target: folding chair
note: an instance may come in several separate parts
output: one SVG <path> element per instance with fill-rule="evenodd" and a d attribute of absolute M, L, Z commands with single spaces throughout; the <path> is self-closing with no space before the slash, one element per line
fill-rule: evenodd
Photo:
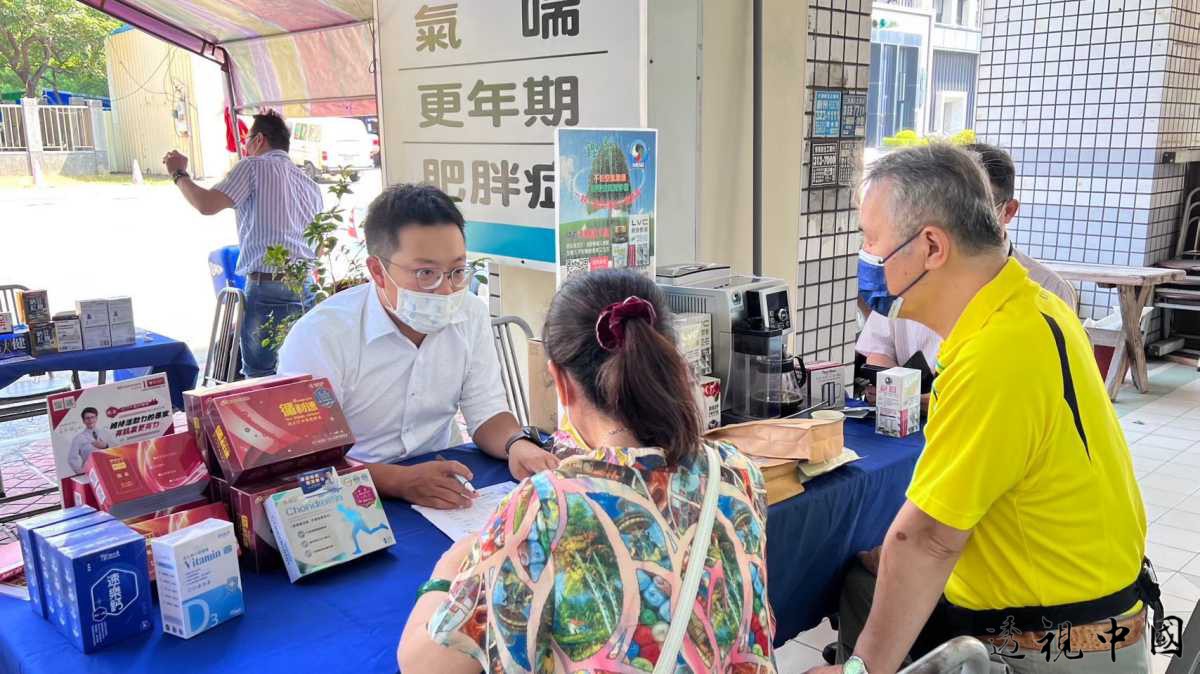
<path fill-rule="evenodd" d="M 228 383 L 234 381 L 239 377 L 240 367 L 240 332 L 245 310 L 245 300 L 243 290 L 227 286 L 219 293 L 213 320 L 208 351 L 200 381 L 200 387 Z"/>
<path fill-rule="evenodd" d="M 989 674 L 994 671 L 1005 672 L 1004 664 L 992 663 L 989 658 L 988 650 L 981 641 L 969 636 L 963 636 L 948 641 L 902 670 L 898 674 Z"/>
<path fill-rule="evenodd" d="M 523 332 L 526 340 L 533 339 L 533 332 L 527 322 L 517 316 L 503 316 L 492 319 L 492 327 L 497 353 L 502 369 L 502 379 L 510 409 L 522 426 L 529 426 L 529 402 L 518 364 L 516 345 L 509 329 L 515 325 Z"/>

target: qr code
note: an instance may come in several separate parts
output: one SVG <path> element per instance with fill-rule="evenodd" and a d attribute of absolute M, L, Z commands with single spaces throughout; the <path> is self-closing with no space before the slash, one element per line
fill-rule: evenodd
<path fill-rule="evenodd" d="M 589 259 L 576 257 L 567 260 L 564 266 L 564 279 L 569 278 L 577 274 L 589 271 Z"/>

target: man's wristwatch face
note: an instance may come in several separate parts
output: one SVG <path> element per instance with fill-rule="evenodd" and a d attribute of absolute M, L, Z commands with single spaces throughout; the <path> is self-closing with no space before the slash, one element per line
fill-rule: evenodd
<path fill-rule="evenodd" d="M 852 656 L 847 659 L 843 666 L 842 674 L 868 674 L 865 664 L 859 656 Z"/>

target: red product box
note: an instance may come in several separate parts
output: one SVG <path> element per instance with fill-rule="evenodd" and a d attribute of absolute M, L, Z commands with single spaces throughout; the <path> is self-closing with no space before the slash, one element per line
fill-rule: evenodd
<path fill-rule="evenodd" d="M 255 571 L 263 571 L 279 567 L 282 563 L 263 503 L 271 494 L 299 487 L 299 475 L 312 468 L 302 470 L 251 484 L 229 487 L 229 507 L 239 542 L 245 553 L 244 557 Z M 334 468 L 340 476 L 368 469 L 364 464 L 349 459 L 334 464 Z"/>
<path fill-rule="evenodd" d="M 87 505 L 99 510 L 98 503 L 92 486 L 86 475 L 78 475 L 61 479 L 60 484 L 60 491 L 64 508 L 83 505 Z"/>
<path fill-rule="evenodd" d="M 208 484 L 209 476 L 193 436 L 189 433 L 168 435 L 123 446 L 92 452 L 87 459 L 86 470 L 93 487 L 100 509 L 122 518 L 142 515 L 159 510 L 195 501 L 202 496 Z"/>
<path fill-rule="evenodd" d="M 169 509 L 165 512 L 158 512 L 148 515 L 125 520 L 125 524 L 146 538 L 150 580 L 155 580 L 155 570 L 150 542 L 153 539 L 208 519 L 217 519 L 230 522 L 229 510 L 225 503 L 209 503 L 201 501 L 176 508 Z"/>
<path fill-rule="evenodd" d="M 354 443 L 353 434 L 327 379 L 321 378 L 227 395 L 210 401 L 204 422 L 209 434 L 210 442 L 222 470 L 222 475 L 230 485 L 244 484 L 305 467 L 327 465 L 340 459 Z"/>
<path fill-rule="evenodd" d="M 309 374 L 291 376 L 277 375 L 244 380 L 220 385 L 200 388 L 184 392 L 184 407 L 188 427 L 195 436 L 211 475 L 217 477 L 221 476 L 219 463 L 213 455 L 203 423 L 208 402 L 216 398 L 234 393 L 242 393 L 312 379 Z"/>

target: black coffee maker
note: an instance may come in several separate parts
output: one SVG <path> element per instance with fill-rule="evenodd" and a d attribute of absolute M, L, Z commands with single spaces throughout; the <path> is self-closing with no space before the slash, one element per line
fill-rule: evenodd
<path fill-rule="evenodd" d="M 788 355 L 787 340 L 794 331 L 786 286 L 766 289 L 746 291 L 746 317 L 733 326 L 733 340 L 729 379 L 724 392 L 729 403 L 724 422 L 730 423 L 793 416 L 804 408 L 807 372 L 799 357 Z"/>

